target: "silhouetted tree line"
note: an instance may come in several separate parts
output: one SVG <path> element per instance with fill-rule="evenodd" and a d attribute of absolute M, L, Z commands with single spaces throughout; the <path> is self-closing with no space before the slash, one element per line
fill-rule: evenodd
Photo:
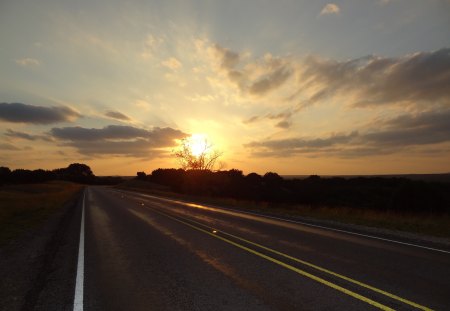
<path fill-rule="evenodd" d="M 214 172 L 205 170 L 158 169 L 147 175 L 143 172 L 138 172 L 136 178 L 166 186 L 171 190 L 178 193 L 217 197 L 221 197 L 260 202 L 291 204 L 302 204 L 314 206 L 341 206 L 359 208 L 366 208 L 390 211 L 403 211 L 445 213 L 450 213 L 450 183 L 438 182 L 428 182 L 396 177 L 388 177 L 322 178 L 316 174 L 304 179 L 284 179 L 276 173 L 269 172 L 262 176 L 255 173 L 251 173 L 245 176 L 242 171 L 235 169 Z"/>
<path fill-rule="evenodd" d="M 12 184 L 23 183 L 40 183 L 55 180 L 62 180 L 85 184 L 98 184 L 107 185 L 118 184 L 124 180 L 120 177 L 113 177 L 109 176 L 103 177 L 95 176 L 90 167 L 85 164 L 74 163 L 65 168 L 60 168 L 52 170 L 48 170 L 38 169 L 34 170 L 20 169 L 11 170 L 7 167 L 0 167 L 0 185 L 12 183 Z"/>

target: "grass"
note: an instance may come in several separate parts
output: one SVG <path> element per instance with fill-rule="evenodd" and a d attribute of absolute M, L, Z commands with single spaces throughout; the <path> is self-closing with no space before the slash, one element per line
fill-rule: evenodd
<path fill-rule="evenodd" d="M 322 220 L 329 220 L 347 224 L 361 225 L 370 227 L 390 229 L 439 237 L 450 238 L 450 214 L 441 215 L 426 213 L 405 213 L 368 209 L 363 209 L 343 207 L 315 206 L 293 205 L 269 203 L 265 202 L 252 202 L 239 200 L 228 198 L 204 197 L 180 194 L 171 192 L 166 188 L 146 182 L 135 180 L 131 180 L 124 183 L 118 187 L 130 190 L 174 198 L 206 204 L 219 205 L 242 210 L 248 210 L 284 216 L 303 217 L 307 217 Z"/>
<path fill-rule="evenodd" d="M 388 229 L 447 238 L 450 238 L 450 215 L 440 215 L 428 213 L 405 213 L 384 211 L 369 209 L 362 209 L 342 207 L 323 207 L 295 206 L 285 212 L 289 214 L 318 219 L 336 221 L 336 222 Z"/>
<path fill-rule="evenodd" d="M 0 187 L 0 245 L 16 237 L 27 230 L 34 228 L 41 224 L 50 217 L 50 215 L 61 209 L 66 203 L 77 195 L 83 186 L 78 184 L 58 181 L 39 184 L 28 184 L 4 185 Z"/>

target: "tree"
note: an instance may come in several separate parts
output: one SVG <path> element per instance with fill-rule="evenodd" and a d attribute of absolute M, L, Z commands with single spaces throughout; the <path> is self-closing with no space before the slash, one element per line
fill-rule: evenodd
<path fill-rule="evenodd" d="M 221 157 L 223 153 L 213 148 L 213 144 L 209 142 L 205 137 L 204 141 L 200 144 L 200 148 L 196 144 L 196 149 L 194 153 L 193 146 L 193 142 L 188 138 L 184 138 L 181 142 L 179 149 L 174 150 L 173 154 L 180 164 L 183 170 L 213 170 L 217 164 L 217 160 Z"/>
<path fill-rule="evenodd" d="M 94 181 L 95 177 L 91 169 L 88 165 L 79 163 L 71 163 L 67 168 L 63 168 L 54 170 L 54 172 L 58 177 L 59 179 L 66 180 L 83 183 L 89 183 Z"/>
<path fill-rule="evenodd" d="M 137 172 L 137 179 L 141 180 L 145 180 L 147 176 L 145 172 Z"/>
<path fill-rule="evenodd" d="M 11 170 L 7 167 L 0 167 L 0 184 L 10 181 L 11 175 Z"/>

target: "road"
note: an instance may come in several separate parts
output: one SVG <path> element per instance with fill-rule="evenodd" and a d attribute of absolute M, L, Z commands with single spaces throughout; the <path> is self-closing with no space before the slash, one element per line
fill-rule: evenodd
<path fill-rule="evenodd" d="M 77 293 L 73 310 L 369 310 L 373 309 L 392 310 L 450 310 L 450 253 L 416 247 L 254 215 L 182 202 L 103 187 L 90 187 L 85 190 L 83 225 L 81 229 L 81 243 L 77 276 Z"/>

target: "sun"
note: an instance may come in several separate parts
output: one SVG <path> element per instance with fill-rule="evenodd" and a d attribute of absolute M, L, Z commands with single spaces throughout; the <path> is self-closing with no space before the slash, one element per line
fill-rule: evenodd
<path fill-rule="evenodd" d="M 207 150 L 208 146 L 208 142 L 207 135 L 203 134 L 192 134 L 188 139 L 189 147 L 192 153 L 195 157 L 199 156 Z"/>

